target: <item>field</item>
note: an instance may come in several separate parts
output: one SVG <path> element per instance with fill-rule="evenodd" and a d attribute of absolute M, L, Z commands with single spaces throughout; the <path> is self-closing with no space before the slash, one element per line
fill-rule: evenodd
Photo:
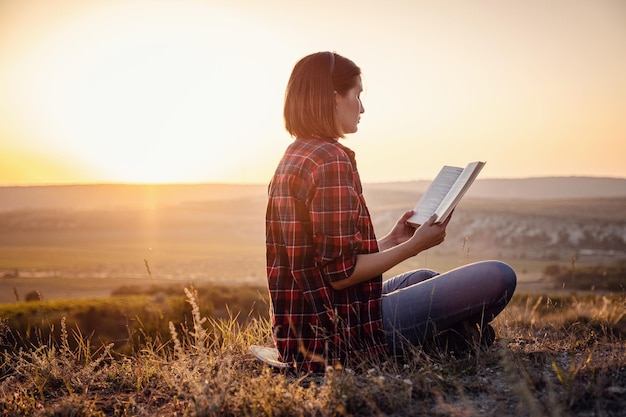
<path fill-rule="evenodd" d="M 622 195 L 609 198 L 518 199 L 477 196 L 466 198 L 455 214 L 445 243 L 389 272 L 387 276 L 411 268 L 449 269 L 476 260 L 495 258 L 509 262 L 518 272 L 519 286 L 512 303 L 496 321 L 497 343 L 487 349 L 471 345 L 466 351 L 416 349 L 403 364 L 388 358 L 353 369 L 328 369 L 323 376 L 273 372 L 252 358 L 248 350 L 249 344 L 271 344 L 264 276 L 264 186 L 215 187 L 200 195 L 197 188 L 151 191 L 123 188 L 103 197 L 101 190 L 68 187 L 38 200 L 19 190 L 0 212 L 0 416 L 40 415 L 131 416 L 178 415 L 290 415 L 499 416 L 621 416 L 626 399 L 626 293 L 602 291 L 602 273 L 594 284 L 578 289 L 567 279 L 553 280 L 545 272 L 555 265 L 574 277 L 586 268 L 623 264 L 626 259 L 626 200 Z M 404 185 L 371 185 L 365 190 L 377 231 L 384 234 L 403 210 L 413 205 L 416 196 Z"/>
<path fill-rule="evenodd" d="M 252 281 L 260 283 L 264 273 L 264 230 L 262 204 L 254 200 L 225 200 L 150 208 L 133 207 L 82 210 L 60 209 L 43 209 L 11 211 L 0 217 L 0 295 L 0 302 L 15 301 L 13 287 L 22 295 L 31 291 L 39 291 L 45 299 L 107 295 L 115 288 L 126 283 L 149 284 L 177 281 L 237 283 Z"/>
<path fill-rule="evenodd" d="M 265 186 L 173 186 L 161 188 L 120 186 L 71 186 L 55 188 L 1 190 L 0 219 L 0 303 L 12 302 L 35 290 L 45 299 L 105 296 L 119 286 L 129 282 L 148 285 L 169 282 L 264 284 L 264 232 Z M 626 259 L 626 198 L 573 198 L 554 200 L 529 199 L 525 200 L 470 196 L 461 203 L 449 228 L 446 242 L 390 271 L 388 276 L 407 269 L 424 267 L 443 270 L 481 259 L 496 258 L 510 263 L 518 272 L 521 285 L 529 284 L 534 288 L 541 282 L 543 268 L 554 263 L 569 265 L 574 256 L 577 263 L 612 263 Z M 386 233 L 401 213 L 414 204 L 416 193 L 410 184 L 374 184 L 366 187 L 366 195 L 378 234 Z"/>
<path fill-rule="evenodd" d="M 5 348 L 0 373 L 0 409 L 4 416 L 41 415 L 70 416 L 147 416 L 164 415 L 215 416 L 263 415 L 270 416 L 379 416 L 622 416 L 626 393 L 626 299 L 623 294 L 609 296 L 572 294 L 555 297 L 517 294 L 507 309 L 494 323 L 498 336 L 496 344 L 487 348 L 471 345 L 465 350 L 415 348 L 402 363 L 389 358 L 351 368 L 328 368 L 324 374 L 310 375 L 274 371 L 254 359 L 247 349 L 251 344 L 270 344 L 269 323 L 263 313 L 219 318 L 207 317 L 195 291 L 186 289 L 187 319 L 171 322 L 163 299 L 144 304 L 160 311 L 166 330 L 155 336 L 148 321 L 128 333 L 126 340 L 135 340 L 134 348 L 120 352 L 119 341 L 101 344 L 97 337 L 83 333 L 79 327 L 63 318 L 55 322 L 56 338 L 44 338 L 30 348 L 7 349 L 7 341 L 17 334 L 4 321 L 0 340 Z M 22 303 L 22 309 L 46 310 L 49 318 L 55 306 L 50 303 Z"/>

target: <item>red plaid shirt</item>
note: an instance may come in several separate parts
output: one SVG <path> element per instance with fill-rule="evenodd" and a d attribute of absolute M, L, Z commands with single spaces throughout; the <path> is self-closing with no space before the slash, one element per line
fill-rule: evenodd
<path fill-rule="evenodd" d="M 298 369 L 314 371 L 323 370 L 325 366 L 373 357 L 383 352 L 385 348 L 381 314 L 382 276 L 373 277 L 370 281 L 337 291 L 332 289 L 329 283 L 349 277 L 354 270 L 357 254 L 377 252 L 378 247 L 369 213 L 362 194 L 362 188 L 353 152 L 334 140 L 297 139 L 287 149 L 269 185 L 269 198 L 266 215 L 266 250 L 268 283 L 272 304 L 272 321 L 274 338 L 282 360 L 294 364 Z"/>

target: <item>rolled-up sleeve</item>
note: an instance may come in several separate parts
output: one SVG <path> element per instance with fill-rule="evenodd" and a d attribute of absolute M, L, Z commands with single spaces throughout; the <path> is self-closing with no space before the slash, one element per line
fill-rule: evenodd
<path fill-rule="evenodd" d="M 309 209 L 316 252 L 315 262 L 324 275 L 324 279 L 330 282 L 344 279 L 352 275 L 356 262 L 356 258 L 362 247 L 362 237 L 358 227 L 358 222 L 361 211 L 361 206 L 358 192 L 354 187 L 353 169 L 349 161 L 338 159 L 320 166 L 317 171 L 315 180 L 316 186 L 311 200 Z"/>

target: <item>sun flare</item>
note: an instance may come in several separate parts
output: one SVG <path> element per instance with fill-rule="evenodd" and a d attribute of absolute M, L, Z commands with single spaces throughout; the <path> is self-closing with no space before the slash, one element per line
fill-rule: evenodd
<path fill-rule="evenodd" d="M 365 113 L 356 134 L 345 143 L 357 152 L 361 177 L 365 182 L 402 181 L 431 178 L 443 164 L 462 165 L 472 160 L 489 160 L 486 177 L 567 176 L 625 176 L 626 119 L 622 114 L 626 104 L 626 33 L 623 2 L 616 0 L 596 2 L 501 2 L 490 0 L 484 10 L 466 1 L 453 0 L 454 14 L 449 3 L 417 1 L 355 7 L 355 3 L 324 0 L 305 2 L 238 0 L 65 0 L 43 1 L 1 0 L 0 5 L 0 185 L 111 182 L 267 182 L 290 139 L 283 127 L 282 104 L 286 83 L 296 60 L 313 51 L 333 50 L 354 60 L 363 71 Z"/>
<path fill-rule="evenodd" d="M 93 175 L 115 182 L 196 182 L 209 178 L 225 180 L 242 171 L 258 150 L 253 146 L 242 149 L 237 139 L 254 133 L 252 128 L 269 122 L 255 119 L 246 109 L 247 96 L 272 96 L 265 85 L 254 82 L 249 75 L 250 60 L 260 53 L 259 45 L 266 42 L 254 25 L 242 21 L 242 16 L 213 4 L 164 2 L 149 5 L 136 2 L 105 4 L 86 11 L 79 17 L 48 31 L 44 40 L 24 51 L 22 65 L 14 67 L 16 83 L 12 85 L 12 93 L 20 97 L 21 108 L 17 109 L 39 121 L 29 126 L 31 137 L 55 137 L 54 144 L 41 143 L 49 151 L 85 161 Z M 235 89 L 231 80 L 238 80 Z M 230 41 L 223 42 L 225 33 Z M 274 124 L 280 127 L 278 117 Z M 240 119 L 245 115 L 246 124 Z"/>

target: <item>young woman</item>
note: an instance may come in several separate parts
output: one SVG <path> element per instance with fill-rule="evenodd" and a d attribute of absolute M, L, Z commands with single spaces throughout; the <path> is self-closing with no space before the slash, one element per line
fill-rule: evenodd
<path fill-rule="evenodd" d="M 472 329 L 477 332 L 503 310 L 513 294 L 516 284 L 515 272 L 507 265 L 497 261 L 488 261 L 469 265 L 441 274 L 428 270 L 411 271 L 383 282 L 382 274 L 399 263 L 443 242 L 450 219 L 439 225 L 433 217 L 416 229 L 405 223 L 413 211 L 405 212 L 387 235 L 377 240 L 363 195 L 354 153 L 338 141 L 347 134 L 355 133 L 364 108 L 360 99 L 362 88 L 360 68 L 348 59 L 333 52 L 320 52 L 304 57 L 294 67 L 286 89 L 284 111 L 286 129 L 295 139 L 287 148 L 268 187 L 268 203 L 266 215 L 266 247 L 268 284 L 271 298 L 271 313 L 274 339 L 281 359 L 304 371 L 322 371 L 329 365 L 356 363 L 401 354 L 407 344 L 421 345 L 447 329 Z"/>

